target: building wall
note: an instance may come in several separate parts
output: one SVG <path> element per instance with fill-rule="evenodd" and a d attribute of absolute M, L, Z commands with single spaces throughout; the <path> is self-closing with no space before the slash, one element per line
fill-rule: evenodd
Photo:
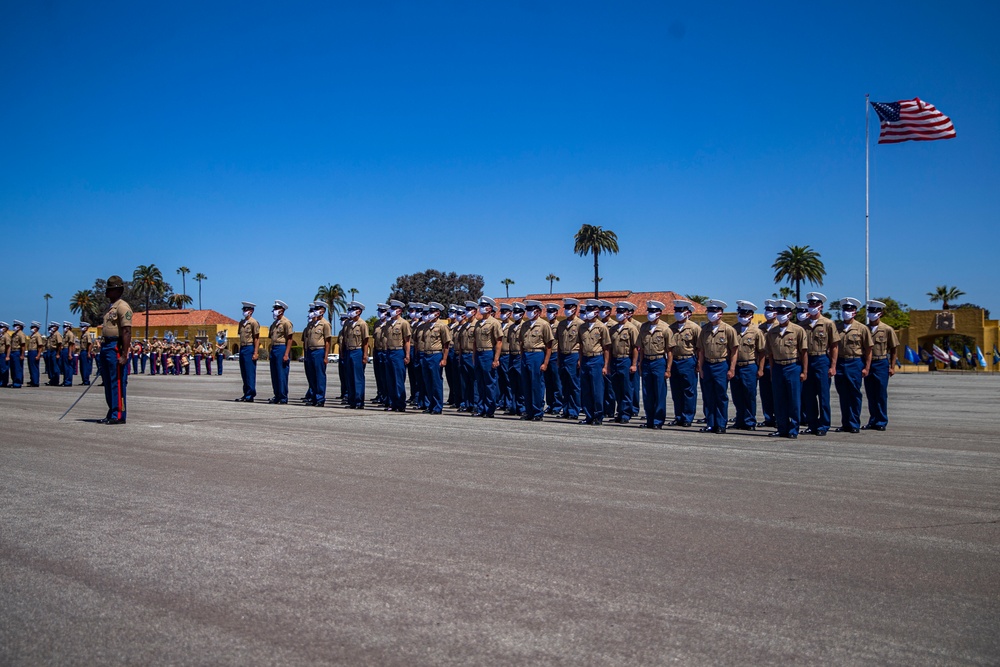
<path fill-rule="evenodd" d="M 1000 370 L 998 366 L 993 363 L 992 352 L 994 344 L 1000 346 L 1000 321 L 986 319 L 984 311 L 980 309 L 963 308 L 946 311 L 932 310 L 909 310 L 910 326 L 898 332 L 901 345 L 908 345 L 915 350 L 921 348 L 928 349 L 935 338 L 948 335 L 963 335 L 974 339 L 976 344 L 982 352 L 987 364 L 986 370 L 993 371 Z M 955 349 L 955 353 L 962 354 L 962 349 Z"/>

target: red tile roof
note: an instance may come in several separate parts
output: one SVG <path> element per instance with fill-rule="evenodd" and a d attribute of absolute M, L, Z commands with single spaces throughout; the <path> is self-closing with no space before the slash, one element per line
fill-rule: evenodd
<path fill-rule="evenodd" d="M 674 300 L 686 300 L 681 294 L 671 291 L 634 292 L 629 290 L 607 291 L 601 290 L 599 294 L 601 299 L 613 302 L 620 301 L 627 301 L 636 305 L 639 312 L 645 312 L 646 301 L 659 301 L 663 303 L 667 311 L 672 311 Z M 509 303 L 515 301 L 536 300 L 545 303 L 561 303 L 564 298 L 572 298 L 581 300 L 593 298 L 593 291 L 586 292 L 543 294 L 530 294 L 524 297 L 498 298 L 498 301 Z M 696 314 L 705 312 L 705 307 L 696 303 L 692 303 Z"/>
<path fill-rule="evenodd" d="M 201 325 L 237 325 L 239 322 L 213 310 L 184 310 L 171 309 L 167 310 L 149 310 L 149 327 L 187 327 Z M 133 314 L 132 327 L 146 327 L 146 313 L 135 310 Z"/>

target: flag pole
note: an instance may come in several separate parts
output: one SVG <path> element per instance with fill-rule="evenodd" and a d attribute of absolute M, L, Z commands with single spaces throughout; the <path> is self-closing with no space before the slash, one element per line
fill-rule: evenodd
<path fill-rule="evenodd" d="M 869 95 L 865 94 L 865 104 L 866 112 L 865 116 L 866 124 L 866 200 L 865 223 L 865 299 L 867 303 L 870 298 L 869 289 L 869 147 L 870 143 L 869 134 L 870 129 L 869 114 Z"/>

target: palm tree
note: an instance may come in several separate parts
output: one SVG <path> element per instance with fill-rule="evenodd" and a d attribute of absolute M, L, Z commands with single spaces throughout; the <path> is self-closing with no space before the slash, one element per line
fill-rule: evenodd
<path fill-rule="evenodd" d="M 930 298 L 931 303 L 942 302 L 944 310 L 950 310 L 950 303 L 955 301 L 966 294 L 956 287 L 950 287 L 946 285 L 936 286 L 936 291 L 926 293 Z"/>
<path fill-rule="evenodd" d="M 684 296 L 688 301 L 702 305 L 705 305 L 709 298 L 708 296 L 696 294 L 688 294 Z"/>
<path fill-rule="evenodd" d="M 820 258 L 820 254 L 808 246 L 790 246 L 779 253 L 772 267 L 775 271 L 774 283 L 778 283 L 785 280 L 794 285 L 796 301 L 801 301 L 801 283 L 805 281 L 821 286 L 826 273 L 824 265 Z"/>
<path fill-rule="evenodd" d="M 544 278 L 550 282 L 550 294 L 554 293 L 553 292 L 553 282 L 561 279 L 553 273 L 551 273 Z"/>
<path fill-rule="evenodd" d="M 350 293 L 351 297 L 351 301 L 355 301 L 355 296 L 359 291 L 358 289 L 354 288 L 350 288 L 347 291 Z"/>
<path fill-rule="evenodd" d="M 509 298 L 509 286 L 515 284 L 514 280 L 509 278 L 505 278 L 500 282 L 505 286 L 506 290 L 506 298 Z"/>
<path fill-rule="evenodd" d="M 99 314 L 97 310 L 98 305 L 94 298 L 93 292 L 89 290 L 79 290 L 73 296 L 69 304 L 71 312 L 79 313 L 82 320 L 95 320 Z"/>
<path fill-rule="evenodd" d="M 332 284 L 319 287 L 314 297 L 315 300 L 322 300 L 327 306 L 327 316 L 332 325 L 333 318 L 342 310 L 346 310 L 347 305 L 343 288 L 338 284 Z"/>
<path fill-rule="evenodd" d="M 49 307 L 49 303 L 48 305 L 49 300 L 53 298 L 52 294 L 46 293 L 43 297 L 46 302 L 45 320 L 42 327 L 48 328 Z"/>
<path fill-rule="evenodd" d="M 177 269 L 176 273 L 182 276 L 182 291 L 186 296 L 186 274 L 190 273 L 190 269 L 186 266 L 182 266 Z"/>
<path fill-rule="evenodd" d="M 149 340 L 149 307 L 152 296 L 160 297 L 165 291 L 166 285 L 161 272 L 155 264 L 141 265 L 136 268 L 133 274 L 132 288 L 135 294 L 141 297 L 145 305 L 146 321 L 144 339 Z"/>
<path fill-rule="evenodd" d="M 182 310 L 186 305 L 192 304 L 193 298 L 185 294 L 179 295 L 175 294 L 168 297 L 168 302 L 171 306 Z"/>
<path fill-rule="evenodd" d="M 581 256 L 594 255 L 594 298 L 599 299 L 598 285 L 600 281 L 598 261 L 598 256 L 603 252 L 617 254 L 619 250 L 617 235 L 612 231 L 603 229 L 599 226 L 583 224 L 575 236 L 574 252 Z"/>
<path fill-rule="evenodd" d="M 195 275 L 194 280 L 198 281 L 198 296 L 199 310 L 203 309 L 202 308 L 202 281 L 207 280 L 207 276 L 203 273 L 200 272 Z"/>
<path fill-rule="evenodd" d="M 786 286 L 782 286 L 776 293 L 772 293 L 772 297 L 775 299 L 779 299 L 786 300 L 793 295 L 794 291 L 790 287 Z"/>

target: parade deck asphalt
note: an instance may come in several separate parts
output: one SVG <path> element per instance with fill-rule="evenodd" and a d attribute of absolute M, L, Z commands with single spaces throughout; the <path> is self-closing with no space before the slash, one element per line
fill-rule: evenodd
<path fill-rule="evenodd" d="M 890 430 L 779 440 L 757 433 L 701 434 L 692 429 L 641 430 L 632 425 L 591 427 L 555 420 L 534 423 L 451 414 L 436 416 L 230 402 L 240 391 L 234 363 L 223 377 L 132 377 L 127 426 L 103 426 L 103 388 L 95 386 L 65 419 L 57 421 L 83 388 L 0 389 L 0 665 L 232 665 L 769 664 L 999 664 L 1000 642 L 1000 377 L 935 374 L 897 376 L 891 381 Z M 291 396 L 305 392 L 301 365 L 293 365 Z M 270 391 L 266 368 L 261 368 L 257 389 L 265 399 Z"/>

